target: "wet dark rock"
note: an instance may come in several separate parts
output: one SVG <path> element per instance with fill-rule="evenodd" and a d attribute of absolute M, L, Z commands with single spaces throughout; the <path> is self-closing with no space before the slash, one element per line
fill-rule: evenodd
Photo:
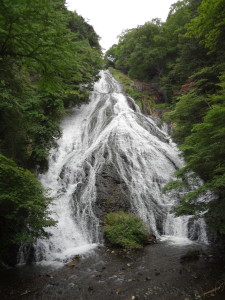
<path fill-rule="evenodd" d="M 155 127 L 154 123 L 147 122 L 145 117 L 144 115 L 140 115 L 139 118 L 136 119 L 137 123 L 138 123 L 149 132 L 153 135 L 160 139 L 163 142 L 167 142 L 169 141 L 169 137 L 164 133 L 156 126 Z"/>
<path fill-rule="evenodd" d="M 188 237 L 192 240 L 197 240 L 199 236 L 200 230 L 199 224 L 197 222 L 196 224 L 196 219 L 194 216 L 192 219 L 191 217 L 188 223 Z"/>
<path fill-rule="evenodd" d="M 146 281 L 150 281 L 152 279 L 150 277 L 146 277 L 145 279 Z"/>
<path fill-rule="evenodd" d="M 126 98 L 130 108 L 134 111 L 136 112 L 137 110 L 137 108 L 134 101 L 131 97 L 127 96 Z"/>
<path fill-rule="evenodd" d="M 97 195 L 96 199 L 96 215 L 101 218 L 109 212 L 122 211 L 128 212 L 131 211 L 131 206 L 129 196 L 129 191 L 124 181 L 121 177 L 112 163 L 107 163 L 101 168 L 96 176 L 96 191 Z"/>
<path fill-rule="evenodd" d="M 3 253 L 1 258 L 2 260 L 0 262 L 0 270 L 2 269 L 4 270 L 16 265 L 17 261 L 17 255 L 19 248 L 19 246 L 17 245 L 12 245 L 7 249 L 8 251 L 4 253 Z"/>
<path fill-rule="evenodd" d="M 34 260 L 35 262 L 35 252 L 34 245 L 30 243 L 27 244 L 23 246 L 24 259 L 28 264 L 33 262 Z"/>
<path fill-rule="evenodd" d="M 181 263 L 193 261 L 198 260 L 200 255 L 200 250 L 198 249 L 190 249 L 192 250 L 188 250 L 188 252 L 180 257 L 180 261 Z"/>
<path fill-rule="evenodd" d="M 150 235 L 148 239 L 145 243 L 147 245 L 151 245 L 156 243 L 157 242 L 156 237 L 153 233 L 152 235 Z"/>
<path fill-rule="evenodd" d="M 156 226 L 158 231 L 162 236 L 163 232 L 163 223 L 165 219 L 165 213 L 162 209 L 160 212 L 160 208 L 156 205 L 154 206 L 155 214 Z"/>
<path fill-rule="evenodd" d="M 65 167 L 63 167 L 59 175 L 59 176 L 62 180 L 65 176 Z"/>
<path fill-rule="evenodd" d="M 92 292 L 94 290 L 93 286 L 89 286 L 88 289 L 89 292 Z"/>

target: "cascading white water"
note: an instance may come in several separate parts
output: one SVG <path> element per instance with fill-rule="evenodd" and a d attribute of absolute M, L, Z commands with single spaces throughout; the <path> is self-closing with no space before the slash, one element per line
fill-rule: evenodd
<path fill-rule="evenodd" d="M 97 190 L 97 178 L 105 166 L 112 166 L 114 171 L 120 176 L 120 180 L 126 188 L 126 193 L 130 202 L 130 210 L 141 217 L 158 238 L 162 234 L 184 237 L 188 237 L 188 221 L 190 217 L 182 217 L 176 218 L 170 213 L 170 209 L 176 204 L 177 198 L 172 194 L 162 194 L 161 188 L 172 179 L 174 172 L 183 165 L 182 161 L 179 156 L 179 152 L 166 133 L 159 129 L 151 117 L 144 116 L 132 99 L 124 95 L 120 85 L 108 71 L 101 71 L 101 79 L 95 85 L 90 104 L 81 106 L 62 122 L 62 136 L 58 141 L 58 148 L 52 150 L 49 160 L 49 169 L 47 173 L 39 177 L 45 188 L 49 189 L 49 194 L 56 199 L 51 208 L 53 218 L 59 222 L 56 227 L 48 229 L 52 235 L 49 240 L 39 240 L 35 248 L 36 260 L 65 260 L 76 254 L 91 249 L 96 245 L 103 242 L 99 217 L 96 212 Z M 206 236 L 204 232 L 204 220 L 199 226 L 199 236 L 206 240 Z"/>

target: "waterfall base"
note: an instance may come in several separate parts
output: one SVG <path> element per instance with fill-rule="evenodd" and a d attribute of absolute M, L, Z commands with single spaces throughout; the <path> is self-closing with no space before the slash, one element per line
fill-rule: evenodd
<path fill-rule="evenodd" d="M 167 239 L 151 246 L 147 246 L 141 250 L 136 252 L 113 250 L 102 248 L 95 251 L 87 257 L 80 260 L 78 264 L 71 263 L 57 270 L 53 271 L 50 267 L 36 266 L 30 265 L 6 271 L 2 274 L 0 283 L 1 287 L 0 296 L 1 299 L 20 299 L 24 297 L 27 300 L 46 300 L 50 299 L 59 300 L 70 300 L 74 299 L 79 300 L 85 299 L 90 300 L 106 299 L 110 300 L 123 299 L 179 300 L 186 299 L 196 300 L 202 298 L 203 293 L 213 289 L 222 277 L 224 273 L 224 255 L 220 255 L 213 249 L 207 246 L 201 246 L 195 243 L 185 245 L 172 243 Z M 225 299 L 225 291 L 219 290 L 207 299 L 219 300 Z M 185 261 L 180 260 L 189 251 L 194 251 L 200 254 Z"/>

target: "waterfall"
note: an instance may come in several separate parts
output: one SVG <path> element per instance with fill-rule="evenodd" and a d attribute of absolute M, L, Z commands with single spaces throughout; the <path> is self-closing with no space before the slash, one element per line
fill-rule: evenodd
<path fill-rule="evenodd" d="M 183 166 L 177 147 L 166 133 L 158 127 L 150 116 L 144 116 L 134 101 L 123 93 L 122 88 L 108 71 L 101 71 L 101 78 L 95 85 L 91 96 L 90 103 L 77 108 L 62 121 L 62 136 L 58 141 L 58 149 L 52 149 L 49 159 L 49 169 L 47 173 L 40 176 L 40 180 L 45 188 L 49 190 L 49 196 L 56 198 L 51 207 L 52 217 L 59 222 L 56 227 L 47 229 L 52 235 L 49 240 L 40 239 L 35 246 L 35 253 L 36 261 L 65 261 L 73 255 L 93 249 L 96 245 L 104 243 L 101 228 L 103 217 L 108 211 L 126 210 L 139 215 L 156 236 L 169 235 L 188 238 L 190 231 L 194 237 L 197 228 L 199 236 L 206 241 L 206 235 L 204 231 L 204 220 L 190 227 L 189 220 L 192 216 L 175 218 L 170 209 L 177 203 L 179 197 L 174 193 L 162 194 L 161 189 L 165 184 L 174 179 L 173 175 L 176 170 Z"/>

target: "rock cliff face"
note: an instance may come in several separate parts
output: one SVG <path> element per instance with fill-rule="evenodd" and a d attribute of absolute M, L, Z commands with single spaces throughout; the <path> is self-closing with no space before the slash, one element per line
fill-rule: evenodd
<path fill-rule="evenodd" d="M 103 216 L 109 212 L 122 211 L 128 212 L 131 211 L 131 205 L 129 199 L 129 192 L 128 188 L 125 183 L 121 178 L 112 162 L 107 164 L 103 165 L 102 169 L 100 170 L 96 176 L 96 213 L 98 217 L 102 219 Z"/>

